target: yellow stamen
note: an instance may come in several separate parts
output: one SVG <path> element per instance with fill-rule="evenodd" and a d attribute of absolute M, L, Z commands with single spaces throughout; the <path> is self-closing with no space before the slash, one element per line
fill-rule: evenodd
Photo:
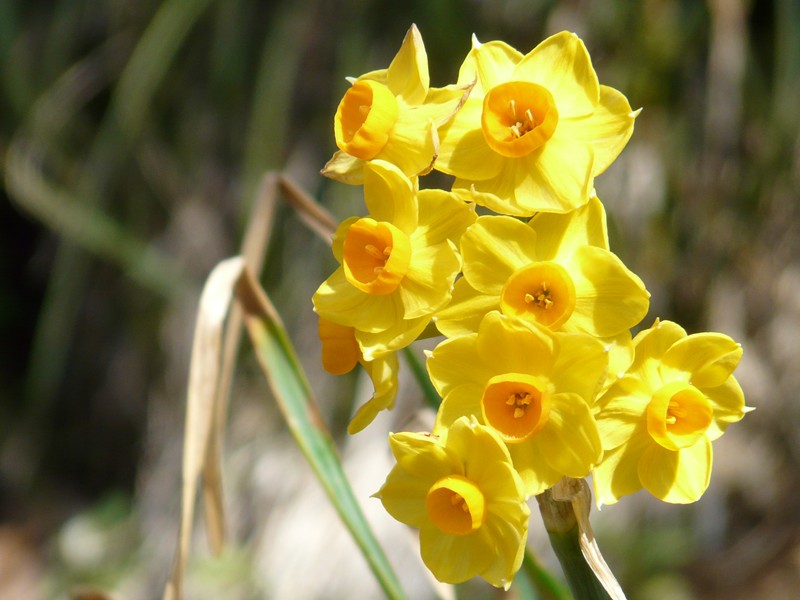
<path fill-rule="evenodd" d="M 400 284 L 409 268 L 411 253 L 410 240 L 406 234 L 390 223 L 382 222 L 366 217 L 356 221 L 347 231 L 343 245 L 343 257 L 342 264 L 346 278 L 351 285 L 370 294 L 384 295 L 393 292 Z"/>
<path fill-rule="evenodd" d="M 552 96 L 546 88 L 530 82 L 511 81 L 491 88 L 484 97 L 481 124 L 482 130 L 487 143 L 493 150 L 504 156 L 518 158 L 529 154 L 544 144 L 554 134 L 558 121 L 558 111 Z"/>
<path fill-rule="evenodd" d="M 371 244 L 364 245 L 365 252 L 370 256 L 377 259 L 381 260 L 385 258 L 388 254 L 385 248 L 383 251 L 378 249 L 377 247 Z"/>
<path fill-rule="evenodd" d="M 711 424 L 713 417 L 713 410 L 709 401 L 702 392 L 690 384 L 682 382 L 673 382 L 665 385 L 654 394 L 647 406 L 646 416 L 648 433 L 662 447 L 673 451 L 689 447 L 697 443 Z"/>
<path fill-rule="evenodd" d="M 496 430 L 506 442 L 513 443 L 523 441 L 541 429 L 547 422 L 550 404 L 549 396 L 542 391 L 545 386 L 534 376 L 517 373 L 511 373 L 491 378 L 484 390 L 481 402 L 484 421 Z"/>
<path fill-rule="evenodd" d="M 506 315 L 535 321 L 553 329 L 560 328 L 572 315 L 576 302 L 575 290 L 571 277 L 563 267 L 554 262 L 544 261 L 523 267 L 513 274 L 506 283 L 501 293 L 501 310 Z"/>

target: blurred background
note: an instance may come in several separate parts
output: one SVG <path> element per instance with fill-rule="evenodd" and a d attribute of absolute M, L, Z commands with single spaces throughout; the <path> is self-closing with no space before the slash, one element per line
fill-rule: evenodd
<path fill-rule="evenodd" d="M 716 443 L 712 486 L 699 504 L 669 507 L 640 492 L 592 516 L 599 543 L 630 599 L 795 599 L 800 585 L 800 169 L 800 3 L 796 0 L 649 0 L 641 2 L 514 0 L 412 0 L 391 4 L 370 0 L 248 1 L 3 0 L 0 4 L 0 146 L 4 184 L 0 220 L 0 599 L 65 598 L 97 589 L 130 600 L 158 598 L 171 566 L 178 524 L 181 443 L 189 351 L 199 292 L 206 275 L 219 260 L 236 253 L 261 178 L 268 169 L 285 171 L 339 218 L 362 211 L 360 190 L 325 180 L 317 173 L 333 151 L 332 118 L 349 76 L 388 66 L 412 21 L 418 25 L 427 49 L 433 86 L 452 83 L 474 32 L 482 42 L 500 38 L 525 53 L 549 34 L 568 28 L 583 37 L 602 83 L 620 89 L 641 112 L 630 144 L 595 186 L 609 213 L 612 248 L 645 282 L 653 297 L 648 326 L 656 316 L 676 320 L 690 332 L 720 330 L 743 344 L 746 353 L 736 374 L 754 411 Z M 381 594 L 289 438 L 250 353 L 243 349 L 232 400 L 225 462 L 226 492 L 233 541 L 221 557 L 209 556 L 200 527 L 188 574 L 187 598 L 373 598 Z M 397 410 L 351 440 L 343 432 L 354 405 L 368 397 L 367 384 L 356 376 L 335 379 L 321 372 L 310 294 L 335 266 L 329 250 L 283 206 L 269 250 L 263 282 L 290 330 L 353 482 L 413 599 L 433 597 L 413 539 L 371 500 L 391 465 L 385 434 L 426 420 L 412 382 L 404 386 Z M 543 533 L 530 536 L 544 563 L 553 564 Z"/>

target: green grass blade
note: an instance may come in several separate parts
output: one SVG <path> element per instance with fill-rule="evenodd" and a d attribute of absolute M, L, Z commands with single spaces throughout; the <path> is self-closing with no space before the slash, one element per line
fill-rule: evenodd
<path fill-rule="evenodd" d="M 403 591 L 383 551 L 369 526 L 346 478 L 333 441 L 316 407 L 311 390 L 288 336 L 276 312 L 252 275 L 246 270 L 237 286 L 236 293 L 245 310 L 245 323 L 258 359 L 291 432 L 337 511 L 359 547 L 388 598 L 395 599 L 405 598 Z"/>
<path fill-rule="evenodd" d="M 403 349 L 403 354 L 421 391 L 422 391 L 424 400 L 428 406 L 434 410 L 437 410 L 441 402 L 439 395 L 429 378 L 424 363 L 411 347 L 407 347 Z"/>
<path fill-rule="evenodd" d="M 130 139 L 135 139 L 144 128 L 151 105 L 151 100 L 159 86 L 167 75 L 172 62 L 194 25 L 213 0 L 170 0 L 161 4 L 138 43 L 116 87 L 111 101 L 113 114 L 118 120 L 118 124 Z"/>
<path fill-rule="evenodd" d="M 525 581 L 532 589 L 527 592 L 529 596 L 520 595 L 524 597 L 545 600 L 572 600 L 572 595 L 556 578 L 552 573 L 539 563 L 531 549 L 527 547 L 523 562 L 522 569 L 520 573 L 525 575 Z"/>

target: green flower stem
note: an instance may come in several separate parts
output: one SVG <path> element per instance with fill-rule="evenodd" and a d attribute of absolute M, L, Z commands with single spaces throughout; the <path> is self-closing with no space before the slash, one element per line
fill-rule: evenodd
<path fill-rule="evenodd" d="M 531 550 L 527 547 L 524 557 L 522 567 L 522 573 L 524 573 L 532 586 L 536 589 L 537 594 L 535 597 L 545 600 L 572 600 L 572 596 L 568 590 L 546 569 L 541 565 Z"/>
<path fill-rule="evenodd" d="M 580 537 L 578 522 L 570 502 L 554 500 L 551 490 L 547 490 L 543 493 L 536 496 L 545 527 L 548 533 L 551 545 L 561 565 L 570 588 L 576 600 L 610 600 L 610 597 L 586 561 L 581 550 L 579 541 Z"/>
<path fill-rule="evenodd" d="M 436 390 L 429 379 L 424 363 L 420 359 L 418 355 L 409 347 L 405 347 L 403 351 L 405 357 L 419 386 L 423 393 L 424 398 L 427 404 L 435 410 L 438 410 L 441 400 Z"/>

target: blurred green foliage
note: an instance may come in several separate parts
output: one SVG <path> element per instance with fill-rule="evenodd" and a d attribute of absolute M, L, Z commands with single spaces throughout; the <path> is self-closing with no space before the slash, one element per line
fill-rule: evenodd
<path fill-rule="evenodd" d="M 324 182 L 316 173 L 334 149 L 330 123 L 349 76 L 387 65 L 412 21 L 417 23 L 426 44 L 434 86 L 453 82 L 473 33 L 481 40 L 502 39 L 525 52 L 554 30 L 572 29 L 584 38 L 602 82 L 624 91 L 633 106 L 643 108 L 630 146 L 596 185 L 609 209 L 613 248 L 645 281 L 653 295 L 652 315 L 677 320 L 691 331 L 719 327 L 745 343 L 744 387 L 750 403 L 760 408 L 743 428 L 769 465 L 750 485 L 729 477 L 719 484 L 713 505 L 724 512 L 719 528 L 696 526 L 703 509 L 683 509 L 681 524 L 643 507 L 642 526 L 662 553 L 639 548 L 636 537 L 609 544 L 631 598 L 657 598 L 649 579 L 658 571 L 680 572 L 680 581 L 701 598 L 779 597 L 798 586 L 796 575 L 782 588 L 785 555 L 800 536 L 800 518 L 789 509 L 800 491 L 796 353 L 800 314 L 795 295 L 800 267 L 800 4 L 795 0 L 651 0 L 613 3 L 585 0 L 415 0 L 389 4 L 367 0 L 249 1 L 173 0 L 0 2 L 0 137 L 6 193 L 0 212 L 0 523 L 24 523 L 43 548 L 66 520 L 116 492 L 132 499 L 141 470 L 154 387 L 180 392 L 185 373 L 180 351 L 191 331 L 170 338 L 169 320 L 192 302 L 206 273 L 219 260 L 234 253 L 262 173 L 271 169 L 286 170 L 341 218 L 355 205 L 354 191 Z M 312 240 L 287 211 L 281 211 L 265 282 L 293 332 L 312 330 L 308 297 L 332 264 L 323 245 Z M 795 542 L 753 558 L 734 543 L 767 544 L 780 529 L 795 533 Z M 720 575 L 736 559 L 744 562 L 735 576 Z M 770 492 L 759 491 L 766 473 L 775 480 Z M 758 588 L 774 574 L 777 588 Z"/>

